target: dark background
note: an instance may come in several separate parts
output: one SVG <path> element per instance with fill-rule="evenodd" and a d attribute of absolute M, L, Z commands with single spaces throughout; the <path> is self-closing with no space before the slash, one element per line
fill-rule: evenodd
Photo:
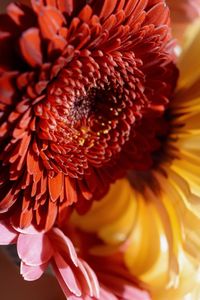
<path fill-rule="evenodd" d="M 12 1 L 9 0 L 0 0 L 0 10 L 1 12 L 6 10 L 5 9 L 5 8 L 8 3 Z"/>
<path fill-rule="evenodd" d="M 8 3 L 9 4 L 11 2 L 19 2 L 16 0 L 0 0 L 0 12 L 5 12 L 5 9 Z M 30 1 L 28 0 L 20 0 L 20 2 L 26 3 Z"/>

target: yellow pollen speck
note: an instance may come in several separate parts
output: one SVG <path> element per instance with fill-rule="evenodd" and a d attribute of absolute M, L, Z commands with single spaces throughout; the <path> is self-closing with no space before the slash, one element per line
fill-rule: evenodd
<path fill-rule="evenodd" d="M 85 134 L 86 133 L 88 132 L 88 128 L 86 127 L 81 127 L 81 132 Z"/>
<path fill-rule="evenodd" d="M 104 134 L 108 134 L 109 133 L 109 129 L 107 129 L 103 131 Z"/>
<path fill-rule="evenodd" d="M 79 145 L 82 146 L 84 145 L 85 141 L 85 140 L 86 139 L 83 138 L 79 139 Z"/>

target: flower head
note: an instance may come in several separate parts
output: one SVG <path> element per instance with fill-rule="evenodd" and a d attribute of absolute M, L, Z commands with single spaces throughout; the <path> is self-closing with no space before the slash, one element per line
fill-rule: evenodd
<path fill-rule="evenodd" d="M 183 52 L 179 62 L 180 66 L 180 80 L 174 99 L 170 102 L 169 109 L 163 117 L 168 129 L 160 138 L 161 148 L 153 154 L 154 163 L 150 169 L 145 171 L 139 171 L 133 170 L 128 174 L 128 178 L 119 181 L 112 186 L 109 192 L 101 203 L 95 203 L 89 213 L 81 218 L 74 216 L 74 223 L 85 231 L 97 233 L 107 246 L 97 252 L 103 254 L 116 248 L 121 250 L 126 265 L 133 274 L 148 284 L 154 299 L 188 299 L 199 299 L 199 260 L 200 238 L 199 240 L 200 216 L 199 206 L 200 200 L 200 175 L 199 142 L 200 124 L 199 126 L 200 107 L 199 103 L 200 95 L 199 85 L 200 81 L 200 67 L 198 58 L 199 52 L 200 23 L 195 23 L 188 32 L 187 47 Z M 110 213 L 103 217 L 106 211 Z"/>
<path fill-rule="evenodd" d="M 173 44 L 169 27 L 169 11 L 164 1 L 86 1 L 56 1 L 32 0 L 30 7 L 23 4 L 10 4 L 7 8 L 7 13 L 1 16 L 0 27 L 0 145 L 1 149 L 0 160 L 0 192 L 1 196 L 0 212 L 12 216 L 21 228 L 28 227 L 31 223 L 41 229 L 49 229 L 55 224 L 67 219 L 70 206 L 75 205 L 80 212 L 87 210 L 91 203 L 90 199 L 99 198 L 107 191 L 109 185 L 127 166 L 126 161 L 134 149 L 133 167 L 144 170 L 151 165 L 151 152 L 157 148 L 155 119 L 158 120 L 168 105 L 176 82 L 177 72 L 174 63 Z M 145 144 L 142 154 L 139 146 Z M 143 137 L 147 131 L 147 138 Z"/>

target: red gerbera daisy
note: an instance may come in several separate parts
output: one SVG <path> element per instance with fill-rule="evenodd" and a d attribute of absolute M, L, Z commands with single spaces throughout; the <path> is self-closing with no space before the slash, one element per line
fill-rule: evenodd
<path fill-rule="evenodd" d="M 31 5 L 11 4 L 7 7 L 7 13 L 1 16 L 0 27 L 0 143 L 1 150 L 0 159 L 0 213 L 12 215 L 18 227 L 28 227 L 31 223 L 47 230 L 56 222 L 66 218 L 69 208 L 75 203 L 80 210 L 84 211 L 90 202 L 85 200 L 100 197 L 107 189 L 110 183 L 118 176 L 117 170 L 123 171 L 125 159 L 130 152 L 139 169 L 147 168 L 151 162 L 150 155 L 157 146 L 154 136 L 158 132 L 154 124 L 166 108 L 175 84 L 177 74 L 173 61 L 173 47 L 169 27 L 169 12 L 164 0 L 140 0 L 88 1 L 32 0 Z M 141 153 L 141 145 L 147 144 Z M 131 151 L 128 150 L 130 142 Z"/>

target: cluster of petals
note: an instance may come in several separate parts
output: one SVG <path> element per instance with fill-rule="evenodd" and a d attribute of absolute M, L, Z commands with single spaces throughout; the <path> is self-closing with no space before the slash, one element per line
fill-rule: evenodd
<path fill-rule="evenodd" d="M 125 268 L 119 265 L 112 268 L 108 267 L 111 262 L 107 259 L 107 265 L 105 265 L 105 260 L 92 259 L 95 273 L 86 261 L 78 257 L 75 249 L 71 241 L 60 229 L 55 227 L 48 232 L 39 232 L 32 226 L 23 231 L 14 227 L 9 221 L 1 221 L 0 226 L 0 245 L 16 244 L 18 255 L 21 260 L 20 271 L 25 280 L 30 281 L 36 280 L 41 277 L 46 269 L 51 266 L 60 285 L 67 299 L 75 300 L 82 299 L 87 300 L 91 299 L 112 300 L 122 299 L 131 300 L 135 299 L 140 300 L 150 300 L 149 294 L 140 287 L 137 281 L 135 281 Z"/>
<path fill-rule="evenodd" d="M 70 239 L 59 229 L 55 227 L 50 232 L 38 232 L 32 226 L 23 231 L 14 227 L 7 221 L 1 221 L 0 228 L 0 241 L 1 245 L 7 245 L 16 243 L 18 255 L 21 260 L 20 272 L 25 280 L 31 281 L 36 280 L 40 277 L 51 263 L 51 265 L 66 297 L 75 297 L 69 299 L 83 298 L 87 296 L 89 297 L 99 298 L 99 285 L 95 274 L 86 262 L 78 257 L 74 247 Z"/>
<path fill-rule="evenodd" d="M 7 13 L 1 16 L 0 27 L 0 145 L 1 149 L 0 162 L 0 212 L 6 214 L 12 212 L 19 227 L 23 228 L 35 224 L 40 230 L 44 229 L 48 230 L 55 224 L 67 219 L 70 206 L 75 206 L 79 212 L 84 213 L 91 204 L 91 199 L 98 199 L 108 190 L 109 184 L 122 174 L 126 168 L 146 169 L 152 164 L 151 153 L 160 146 L 155 136 L 160 134 L 160 118 L 167 107 L 176 82 L 177 72 L 174 62 L 174 47 L 169 28 L 169 11 L 164 0 L 154 1 L 135 0 L 123 1 L 56 1 L 32 0 L 29 6 L 11 3 L 7 8 Z"/>

